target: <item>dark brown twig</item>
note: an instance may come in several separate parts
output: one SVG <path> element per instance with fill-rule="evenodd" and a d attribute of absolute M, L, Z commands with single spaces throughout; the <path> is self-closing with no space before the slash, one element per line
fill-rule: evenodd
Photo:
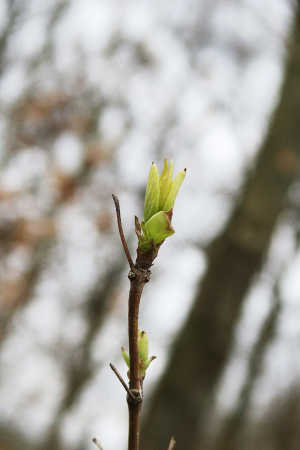
<path fill-rule="evenodd" d="M 128 306 L 128 326 L 129 348 L 130 367 L 129 376 L 129 390 L 125 386 L 126 384 L 112 366 L 111 367 L 128 393 L 127 398 L 129 417 L 128 450 L 139 450 L 140 420 L 143 396 L 142 387 L 142 381 L 139 374 L 139 360 L 138 337 L 138 327 L 139 307 L 140 301 L 144 286 L 150 279 L 151 273 L 149 269 L 153 261 L 157 254 L 158 247 L 153 248 L 147 253 L 143 254 L 138 251 L 136 264 L 133 263 L 124 235 L 121 220 L 120 207 L 118 199 L 115 195 L 112 195 L 115 205 L 119 232 L 124 251 L 131 269 L 128 276 L 130 281 L 130 288 Z"/>
<path fill-rule="evenodd" d="M 125 381 L 120 374 L 116 368 L 112 363 L 110 363 L 110 367 L 113 371 L 124 388 L 129 396 L 131 397 L 134 402 L 136 399 L 136 398 L 132 392 L 130 390 Z"/>
<path fill-rule="evenodd" d="M 118 197 L 113 194 L 112 195 L 112 196 L 115 206 L 117 218 L 118 228 L 123 248 L 127 259 L 131 270 L 135 269 L 134 268 L 134 264 L 129 251 L 128 247 L 123 230 L 121 219 L 120 207 Z"/>
<path fill-rule="evenodd" d="M 150 279 L 150 271 L 137 267 L 129 274 L 130 284 L 128 318 L 129 351 L 130 363 L 129 388 L 136 396 L 136 401 L 132 402 L 131 398 L 127 397 L 129 412 L 129 425 L 128 450 L 139 450 L 139 440 L 140 418 L 142 403 L 142 391 L 141 380 L 139 376 L 139 362 L 138 339 L 138 321 L 140 300 L 145 283 Z"/>
<path fill-rule="evenodd" d="M 169 442 L 168 450 L 173 450 L 176 444 L 176 442 L 174 438 L 175 437 L 171 437 L 170 444 Z"/>

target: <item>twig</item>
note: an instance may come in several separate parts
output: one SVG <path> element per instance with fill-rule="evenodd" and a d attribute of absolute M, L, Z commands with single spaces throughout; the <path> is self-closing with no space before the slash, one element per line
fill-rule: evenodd
<path fill-rule="evenodd" d="M 124 388 L 129 396 L 131 397 L 133 401 L 136 401 L 136 397 L 134 395 L 130 390 L 126 383 L 116 368 L 111 362 L 110 365 L 110 366 L 113 371 Z"/>
<path fill-rule="evenodd" d="M 99 449 L 99 450 L 103 450 L 103 448 L 100 443 L 96 438 L 93 438 L 92 441 Z"/>
<path fill-rule="evenodd" d="M 174 438 L 175 437 L 171 437 L 170 444 L 169 442 L 168 450 L 173 450 L 176 444 L 176 442 Z"/>
<path fill-rule="evenodd" d="M 129 347 L 130 366 L 129 379 L 129 389 L 136 394 L 136 400 L 133 402 L 131 398 L 127 397 L 129 413 L 129 425 L 128 446 L 128 450 L 139 450 L 139 440 L 140 418 L 142 403 L 142 391 L 141 380 L 139 376 L 139 362 L 138 339 L 138 321 L 140 300 L 145 283 L 149 280 L 150 272 L 135 266 L 134 271 L 134 276 L 129 276 L 130 282 L 129 302 L 128 313 L 128 325 Z"/>
<path fill-rule="evenodd" d="M 139 450 L 140 420 L 143 396 L 142 385 L 142 381 L 139 374 L 138 326 L 139 310 L 140 301 L 144 286 L 150 279 L 151 273 L 149 269 L 150 268 L 157 253 L 159 246 L 156 246 L 148 252 L 144 253 L 137 251 L 138 254 L 136 264 L 134 264 L 127 245 L 122 226 L 119 199 L 114 195 L 112 195 L 116 210 L 117 219 L 119 232 L 124 251 L 130 267 L 130 271 L 128 277 L 130 281 L 130 288 L 128 304 L 128 327 L 129 349 L 130 366 L 129 375 L 129 388 L 115 368 L 111 364 L 110 366 L 128 393 L 127 398 L 129 417 L 128 450 Z"/>
<path fill-rule="evenodd" d="M 138 321 L 140 300 L 145 283 L 150 280 L 150 271 L 146 269 L 142 257 L 140 263 L 134 264 L 130 254 L 124 234 L 122 225 L 119 201 L 116 195 L 112 195 L 116 210 L 117 220 L 119 232 L 123 248 L 131 270 L 129 273 L 130 286 L 128 312 L 128 326 L 129 348 L 130 365 L 129 378 L 129 388 L 115 369 L 110 365 L 121 383 L 128 393 L 127 398 L 129 413 L 128 450 L 139 450 L 139 440 L 140 418 L 142 402 L 142 391 L 141 380 L 139 376 L 139 362 L 138 339 Z M 150 266 L 152 261 L 151 259 Z"/>
<path fill-rule="evenodd" d="M 115 206 L 117 218 L 118 228 L 123 248 L 127 259 L 131 270 L 135 269 L 134 268 L 134 264 L 129 251 L 128 247 L 123 230 L 121 219 L 120 207 L 118 197 L 113 194 L 112 195 L 112 196 Z"/>

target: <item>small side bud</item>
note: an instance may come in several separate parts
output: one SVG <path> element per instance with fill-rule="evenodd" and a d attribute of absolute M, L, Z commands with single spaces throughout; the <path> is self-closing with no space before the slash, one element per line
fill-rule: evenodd
<path fill-rule="evenodd" d="M 153 356 L 149 358 L 148 355 L 148 337 L 146 332 L 144 331 L 140 331 L 139 329 L 138 336 L 139 358 L 139 375 L 141 379 L 145 379 L 146 371 L 150 364 L 150 363 L 157 357 Z"/>
<path fill-rule="evenodd" d="M 140 224 L 138 219 L 135 215 L 135 228 L 136 234 L 138 238 L 139 243 L 139 247 L 141 250 L 142 251 L 146 251 L 151 249 L 151 241 L 147 236 L 144 224 L 144 222 L 143 222 Z"/>
<path fill-rule="evenodd" d="M 148 337 L 146 332 L 144 331 L 140 331 L 139 329 L 138 335 L 138 339 L 139 355 L 139 359 L 145 362 L 148 360 Z"/>
<path fill-rule="evenodd" d="M 125 362 L 130 369 L 130 359 L 128 354 L 124 347 L 121 347 L 122 355 Z"/>
<path fill-rule="evenodd" d="M 145 367 L 145 369 L 147 369 L 151 363 L 151 362 L 157 358 L 156 356 L 151 356 L 147 361 Z"/>

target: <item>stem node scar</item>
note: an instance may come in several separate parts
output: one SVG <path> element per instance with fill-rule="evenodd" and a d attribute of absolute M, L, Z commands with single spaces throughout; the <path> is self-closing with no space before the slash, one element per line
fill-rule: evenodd
<path fill-rule="evenodd" d="M 142 393 L 140 390 L 136 389 L 130 389 L 128 393 L 129 396 L 127 400 L 128 400 L 128 403 L 138 404 L 138 403 L 142 402 L 143 398 Z"/>
<path fill-rule="evenodd" d="M 144 282 L 146 283 L 150 281 L 151 275 L 151 271 L 149 269 L 147 270 L 144 269 Z"/>
<path fill-rule="evenodd" d="M 136 273 L 132 270 L 130 270 L 128 274 L 129 281 L 130 280 L 132 280 L 136 278 Z"/>

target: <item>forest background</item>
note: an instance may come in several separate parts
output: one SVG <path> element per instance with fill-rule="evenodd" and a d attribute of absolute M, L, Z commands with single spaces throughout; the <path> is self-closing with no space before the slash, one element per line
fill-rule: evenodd
<path fill-rule="evenodd" d="M 300 3 L 292 0 L 190 0 L 182 1 L 110 0 L 1 1 L 0 6 L 0 450 L 74 450 L 94 448 L 90 438 L 97 435 L 106 450 L 126 449 L 127 409 L 124 393 L 107 365 L 111 361 L 126 375 L 120 352 L 121 345 L 126 345 L 127 267 L 116 229 L 111 193 L 120 197 L 125 230 L 133 253 L 136 246 L 133 223 L 134 214 L 142 217 L 142 205 L 149 164 L 154 160 L 162 167 L 164 156 L 174 160 L 176 172 L 186 166 L 188 174 L 176 203 L 174 226 L 177 233 L 164 244 L 154 265 L 151 285 L 145 289 L 141 313 L 141 325 L 149 334 L 150 352 L 158 357 L 149 369 L 146 381 L 142 450 L 166 448 L 173 433 L 179 450 L 299 449 L 300 437 L 299 278 L 300 44 Z"/>

